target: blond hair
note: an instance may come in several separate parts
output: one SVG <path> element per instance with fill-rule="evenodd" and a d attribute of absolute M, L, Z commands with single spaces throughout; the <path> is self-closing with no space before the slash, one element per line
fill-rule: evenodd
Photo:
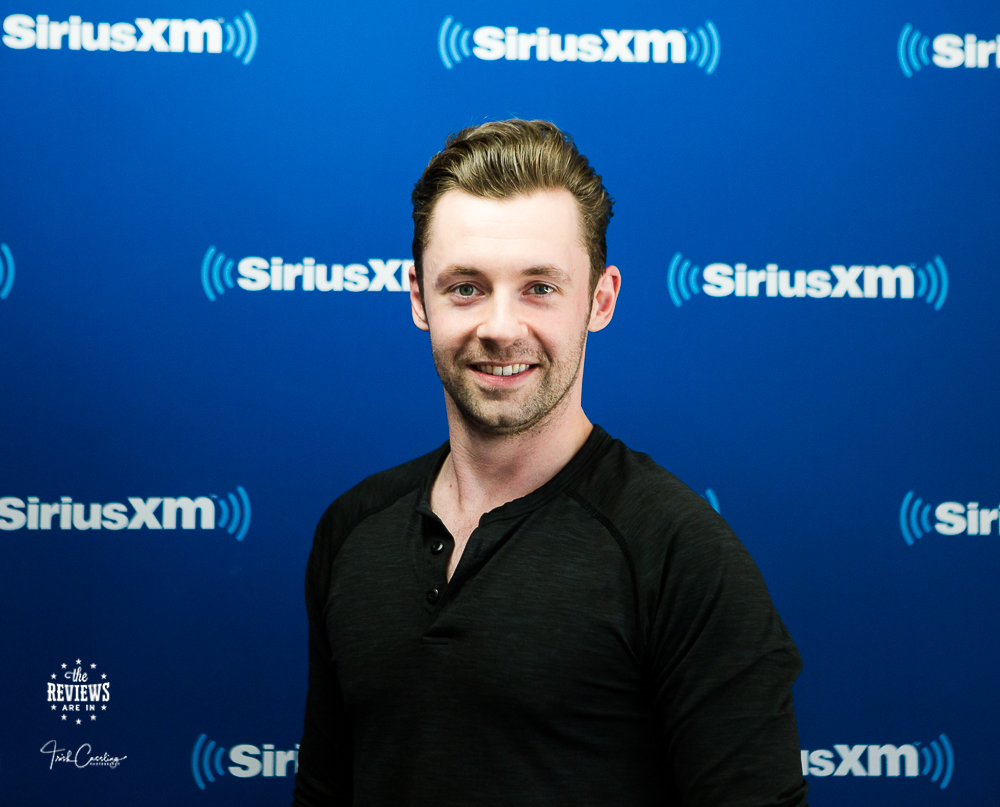
<path fill-rule="evenodd" d="M 549 122 L 511 119 L 466 128 L 448 138 L 444 149 L 433 157 L 416 184 L 412 194 L 414 229 L 412 250 L 418 281 L 422 290 L 422 256 L 428 242 L 431 220 L 436 202 L 449 190 L 458 189 L 477 197 L 489 199 L 504 199 L 540 190 L 565 189 L 575 197 L 580 215 L 581 237 L 590 259 L 590 287 L 593 292 L 606 267 L 606 230 L 612 214 L 613 200 L 605 189 L 601 178 L 577 149 L 570 136 Z"/>

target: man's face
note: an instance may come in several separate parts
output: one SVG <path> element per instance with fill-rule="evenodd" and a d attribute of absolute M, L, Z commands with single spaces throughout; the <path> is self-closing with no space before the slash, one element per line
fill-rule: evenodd
<path fill-rule="evenodd" d="M 415 323 L 430 333 L 434 361 L 448 398 L 464 421 L 475 430 L 492 435 L 513 435 L 535 426 L 552 413 L 579 401 L 586 336 L 591 323 L 591 297 L 589 291 L 589 257 L 581 241 L 578 207 L 570 192 L 563 190 L 548 190 L 502 200 L 486 200 L 453 189 L 442 196 L 433 211 L 429 240 L 423 256 L 423 300 L 413 280 L 411 287 Z"/>

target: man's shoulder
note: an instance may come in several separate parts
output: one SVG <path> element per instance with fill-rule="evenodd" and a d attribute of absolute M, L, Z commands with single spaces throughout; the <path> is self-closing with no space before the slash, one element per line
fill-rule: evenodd
<path fill-rule="evenodd" d="M 668 552 L 682 545 L 696 545 L 707 549 L 709 545 L 738 540 L 728 525 L 706 500 L 673 474 L 643 452 L 632 450 L 619 439 L 610 439 L 603 454 L 578 483 L 577 492 L 609 529 L 617 533 L 633 552 L 640 554 Z"/>
<path fill-rule="evenodd" d="M 331 503 L 320 520 L 317 530 L 317 539 L 322 535 L 342 539 L 361 522 L 371 515 L 386 509 L 408 495 L 417 493 L 424 484 L 442 453 L 443 446 L 433 451 L 402 464 L 376 473 L 364 479 L 342 494 Z"/>
<path fill-rule="evenodd" d="M 619 439 L 610 438 L 598 461 L 591 466 L 590 471 L 581 481 L 580 490 L 594 506 L 605 511 L 607 516 L 631 514 L 651 519 L 672 519 L 684 516 L 705 516 L 715 512 L 705 499 L 696 493 L 678 477 L 655 461 L 650 455 L 630 448 Z"/>
<path fill-rule="evenodd" d="M 588 475 L 577 483 L 576 492 L 583 505 L 616 538 L 633 572 L 640 602 L 657 602 L 666 595 L 678 614 L 695 622 L 702 607 L 719 615 L 730 613 L 737 622 L 752 617 L 765 626 L 771 624 L 775 612 L 758 567 L 741 541 L 717 511 L 702 497 L 644 453 L 632 450 L 619 440 L 610 440 Z M 784 627 L 775 629 L 785 637 Z"/>

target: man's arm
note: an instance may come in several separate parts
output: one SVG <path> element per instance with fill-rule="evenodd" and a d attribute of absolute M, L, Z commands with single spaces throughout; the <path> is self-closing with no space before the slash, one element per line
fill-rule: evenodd
<path fill-rule="evenodd" d="M 790 690 L 801 668 L 801 659 L 770 598 L 760 572 L 745 549 L 720 518 L 704 511 L 693 514 L 667 536 L 668 553 L 659 580 L 646 579 L 644 589 L 658 593 L 648 612 L 648 653 L 655 708 L 661 723 L 670 762 L 672 782 L 684 807 L 803 807 L 808 787 L 801 773 L 798 737 Z"/>
<path fill-rule="evenodd" d="M 303 737 L 299 749 L 293 807 L 338 807 L 353 803 L 353 741 L 351 728 L 341 694 L 326 628 L 325 610 L 332 560 L 330 532 L 332 519 L 329 509 L 318 526 L 306 573 L 306 606 L 309 622 L 309 674 Z"/>

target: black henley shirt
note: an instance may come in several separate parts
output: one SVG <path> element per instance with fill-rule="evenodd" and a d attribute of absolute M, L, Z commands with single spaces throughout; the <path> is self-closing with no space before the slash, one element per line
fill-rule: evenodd
<path fill-rule="evenodd" d="M 309 688 L 293 805 L 432 805 L 436 807 L 559 805 L 683 805 L 687 807 L 792 807 L 806 804 L 791 689 L 801 659 L 768 594 L 758 568 L 727 525 L 706 502 L 668 472 L 595 426 L 587 442 L 565 468 L 541 488 L 482 516 L 450 581 L 445 574 L 454 539 L 429 507 L 430 489 L 449 446 L 364 481 L 334 501 L 319 523 L 307 569 L 306 595 L 310 629 Z"/>

